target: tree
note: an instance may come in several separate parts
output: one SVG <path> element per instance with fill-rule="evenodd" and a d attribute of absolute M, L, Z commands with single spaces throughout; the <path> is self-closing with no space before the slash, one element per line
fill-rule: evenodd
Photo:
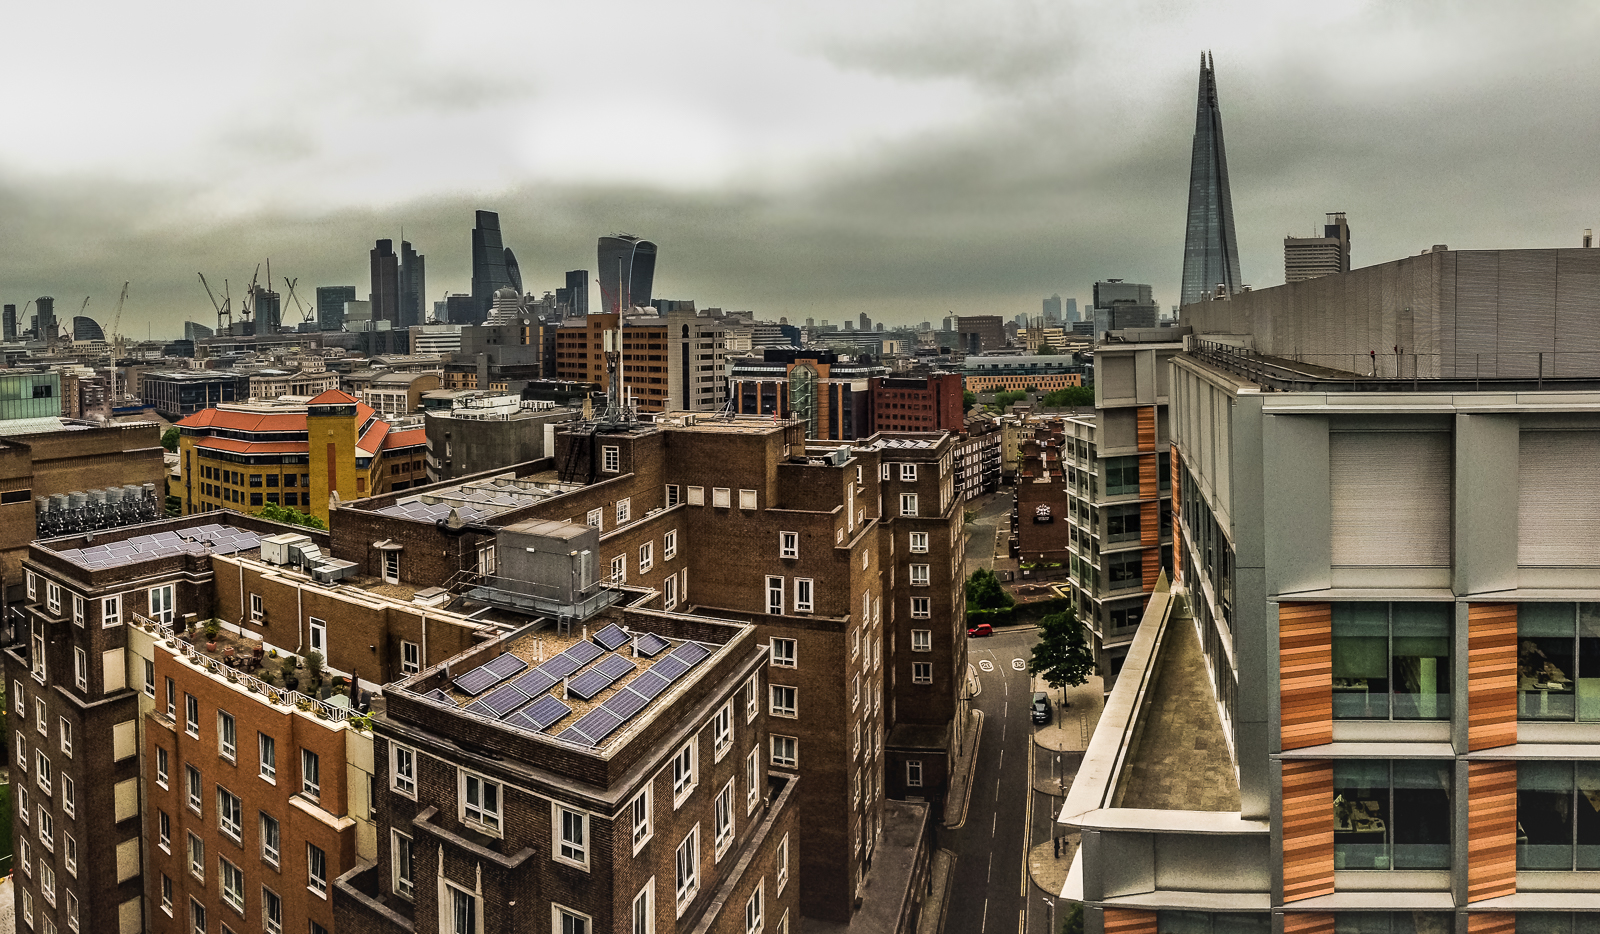
<path fill-rule="evenodd" d="M 981 568 L 972 573 L 965 585 L 965 593 L 969 610 L 984 610 L 1009 608 L 1015 605 L 1015 599 L 1004 590 L 993 570 Z"/>
<path fill-rule="evenodd" d="M 1061 352 L 1052 345 L 1045 343 L 1039 345 L 1035 351 L 1035 355 L 1057 355 Z"/>
<path fill-rule="evenodd" d="M 976 404 L 977 400 L 977 396 L 975 392 L 968 390 L 963 390 L 963 411 L 966 412 L 971 410 Z"/>
<path fill-rule="evenodd" d="M 1079 902 L 1072 902 L 1070 910 L 1062 921 L 1061 934 L 1084 934 L 1083 905 Z"/>
<path fill-rule="evenodd" d="M 175 426 L 170 426 L 162 435 L 160 440 L 162 445 L 167 451 L 176 453 L 179 445 L 180 430 Z"/>
<path fill-rule="evenodd" d="M 1012 390 L 996 392 L 994 398 L 994 404 L 1003 409 L 1007 408 L 1013 404 L 1023 401 L 1028 394 L 1022 390 Z"/>
<path fill-rule="evenodd" d="M 315 529 L 326 530 L 327 526 L 325 522 L 317 517 L 291 508 L 273 504 L 269 504 L 254 514 L 260 517 L 273 521 L 304 526 Z"/>
<path fill-rule="evenodd" d="M 1092 406 L 1094 402 L 1094 390 L 1092 386 L 1075 386 L 1056 390 L 1047 394 L 1043 399 L 1044 407 L 1057 408 L 1079 406 Z"/>
<path fill-rule="evenodd" d="M 1029 669 L 1030 673 L 1041 676 L 1053 688 L 1083 685 L 1094 671 L 1094 659 L 1073 611 L 1069 608 L 1063 612 L 1047 615 L 1040 621 L 1041 639 L 1033 648 Z"/>

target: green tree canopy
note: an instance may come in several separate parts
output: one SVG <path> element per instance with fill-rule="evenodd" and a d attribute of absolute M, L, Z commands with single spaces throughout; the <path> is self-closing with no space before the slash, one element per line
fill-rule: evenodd
<path fill-rule="evenodd" d="M 1095 405 L 1095 394 L 1093 386 L 1068 387 L 1048 393 L 1043 400 L 1043 406 L 1052 408 Z"/>
<path fill-rule="evenodd" d="M 269 504 L 254 514 L 260 517 L 273 521 L 304 526 L 315 529 L 326 530 L 327 526 L 325 522 L 316 516 L 291 508 L 273 504 Z"/>
<path fill-rule="evenodd" d="M 1029 665 L 1030 673 L 1043 677 L 1052 688 L 1083 685 L 1095 669 L 1094 658 L 1073 610 L 1068 609 L 1063 612 L 1047 615 L 1040 621 L 1041 639 L 1034 647 Z"/>
<path fill-rule="evenodd" d="M 1037 355 L 1057 355 L 1061 352 L 1051 344 L 1044 343 L 1038 346 L 1034 352 Z"/>
<path fill-rule="evenodd" d="M 994 404 L 1004 409 L 1016 403 L 1024 400 L 1028 394 L 1023 390 L 1010 390 L 1005 391 L 996 392 L 994 398 Z"/>
<path fill-rule="evenodd" d="M 964 586 L 969 610 L 983 610 L 1011 608 L 1015 603 L 1014 598 L 1004 590 L 993 570 L 981 568 L 972 573 Z"/>
<path fill-rule="evenodd" d="M 176 453 L 179 445 L 180 430 L 175 426 L 167 428 L 161 437 L 161 444 L 167 451 Z"/>
<path fill-rule="evenodd" d="M 970 411 L 976 405 L 977 397 L 975 392 L 968 390 L 963 390 L 963 412 Z"/>

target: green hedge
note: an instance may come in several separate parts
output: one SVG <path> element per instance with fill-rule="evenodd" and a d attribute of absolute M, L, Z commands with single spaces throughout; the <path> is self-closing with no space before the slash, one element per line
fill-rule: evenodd
<path fill-rule="evenodd" d="M 988 623 L 992 626 L 999 626 L 1007 624 L 1014 620 L 1016 611 L 1014 607 L 1009 607 L 993 609 L 979 609 L 969 606 L 967 610 L 967 623 L 969 628 L 974 627 L 981 623 Z"/>

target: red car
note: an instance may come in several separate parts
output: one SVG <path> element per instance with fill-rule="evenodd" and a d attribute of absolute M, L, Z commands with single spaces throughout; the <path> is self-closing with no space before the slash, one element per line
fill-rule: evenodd
<path fill-rule="evenodd" d="M 976 626 L 968 629 L 969 637 L 985 637 L 993 635 L 993 629 L 991 624 L 987 623 L 981 623 Z"/>

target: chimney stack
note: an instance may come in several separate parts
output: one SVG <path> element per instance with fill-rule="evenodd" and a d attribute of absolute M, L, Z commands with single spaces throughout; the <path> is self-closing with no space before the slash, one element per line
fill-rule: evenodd
<path fill-rule="evenodd" d="M 1593 244 L 1593 238 L 1592 229 L 1585 229 L 1583 232 L 1583 236 L 1582 240 L 1583 248 L 1592 248 Z"/>

